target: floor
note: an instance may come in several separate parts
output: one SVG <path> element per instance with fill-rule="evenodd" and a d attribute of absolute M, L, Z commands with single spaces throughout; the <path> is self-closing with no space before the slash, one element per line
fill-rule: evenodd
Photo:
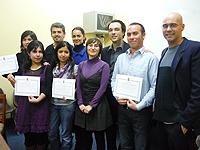
<path fill-rule="evenodd" d="M 20 133 L 15 132 L 14 127 L 14 121 L 11 119 L 7 119 L 6 122 L 6 132 L 7 140 L 8 144 L 11 149 L 12 150 L 25 150 L 24 142 L 24 138 L 23 134 L 18 134 Z"/>
<path fill-rule="evenodd" d="M 14 129 L 14 121 L 11 119 L 7 119 L 6 122 L 6 131 L 7 141 L 9 146 L 11 150 L 25 150 L 24 142 L 24 138 L 23 134 L 21 134 L 17 133 Z M 96 146 L 95 141 L 94 139 L 92 150 L 96 150 Z"/>

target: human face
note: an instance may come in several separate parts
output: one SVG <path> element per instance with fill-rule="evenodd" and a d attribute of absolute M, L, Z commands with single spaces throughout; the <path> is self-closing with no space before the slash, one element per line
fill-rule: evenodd
<path fill-rule="evenodd" d="M 84 42 L 85 38 L 81 31 L 79 30 L 73 30 L 72 35 L 72 40 L 75 46 L 82 44 Z"/>
<path fill-rule="evenodd" d="M 38 48 L 31 51 L 29 55 L 30 58 L 32 62 L 32 64 L 41 64 L 41 62 L 43 58 L 43 53 L 40 47 L 38 47 Z"/>
<path fill-rule="evenodd" d="M 163 21 L 162 30 L 164 38 L 166 39 L 170 47 L 171 45 L 172 47 L 178 45 L 182 39 L 182 32 L 184 29 L 184 24 L 182 22 L 182 18 L 179 14 L 175 13 L 172 13 L 168 15 Z"/>
<path fill-rule="evenodd" d="M 140 25 L 130 25 L 127 30 L 127 40 L 130 47 L 133 52 L 134 52 L 143 46 L 143 42 L 145 37 L 145 33 L 143 33 L 142 34 Z"/>
<path fill-rule="evenodd" d="M 125 33 L 123 33 L 121 26 L 121 24 L 117 22 L 114 22 L 109 25 L 109 30 L 108 31 L 110 40 L 114 43 L 119 43 L 120 41 L 120 44 L 123 39 L 123 37 Z"/>
<path fill-rule="evenodd" d="M 60 64 L 66 64 L 66 63 L 70 56 L 70 52 L 68 48 L 66 46 L 61 48 L 60 48 L 57 53 L 59 61 L 60 61 Z"/>
<path fill-rule="evenodd" d="M 65 37 L 65 33 L 63 32 L 62 28 L 53 27 L 51 33 L 51 35 L 55 43 L 59 43 L 63 41 Z"/>
<path fill-rule="evenodd" d="M 100 49 L 99 44 L 96 42 L 92 43 L 90 43 L 87 47 L 87 54 L 88 52 L 89 59 L 95 58 L 99 55 Z"/>
<path fill-rule="evenodd" d="M 28 36 L 24 37 L 22 41 L 23 49 L 27 49 L 28 45 L 32 40 L 33 42 L 33 40 L 29 34 Z"/>

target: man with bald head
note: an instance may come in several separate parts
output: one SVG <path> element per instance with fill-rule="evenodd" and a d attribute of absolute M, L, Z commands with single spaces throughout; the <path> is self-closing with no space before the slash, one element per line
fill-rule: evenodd
<path fill-rule="evenodd" d="M 163 35 L 168 43 L 168 47 L 163 50 L 159 65 L 157 78 L 157 82 L 155 95 L 155 99 L 154 119 L 157 120 L 157 127 L 159 131 L 157 136 L 159 140 L 158 145 L 163 145 L 157 149 L 162 150 L 189 150 L 190 144 L 194 137 L 191 137 L 193 129 L 194 129 L 198 132 L 200 124 L 200 58 L 200 42 L 193 41 L 189 40 L 182 36 L 183 31 L 185 26 L 183 22 L 182 16 L 178 13 L 173 12 L 166 16 L 163 21 L 162 28 Z"/>

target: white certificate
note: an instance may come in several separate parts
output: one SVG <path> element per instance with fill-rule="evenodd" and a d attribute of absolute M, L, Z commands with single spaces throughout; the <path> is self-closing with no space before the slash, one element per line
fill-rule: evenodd
<path fill-rule="evenodd" d="M 16 55 L 8 55 L 6 56 L 0 56 L 0 75 L 7 74 L 15 72 L 17 72 L 19 67 L 18 65 L 18 61 L 17 60 Z"/>
<path fill-rule="evenodd" d="M 15 95 L 22 96 L 39 96 L 40 94 L 40 77 L 30 76 L 15 76 L 16 83 L 15 84 Z"/>
<path fill-rule="evenodd" d="M 62 98 L 65 97 L 67 99 L 73 99 L 71 100 L 75 99 L 75 79 L 67 79 L 55 78 L 53 79 L 52 92 L 52 97 L 58 98 Z"/>
<path fill-rule="evenodd" d="M 137 102 L 141 101 L 140 100 L 140 96 L 141 94 L 142 84 L 143 78 L 130 76 L 126 75 L 123 75 L 117 74 L 116 79 L 116 83 L 115 83 L 113 95 L 117 97 L 125 98 L 133 100 Z"/>

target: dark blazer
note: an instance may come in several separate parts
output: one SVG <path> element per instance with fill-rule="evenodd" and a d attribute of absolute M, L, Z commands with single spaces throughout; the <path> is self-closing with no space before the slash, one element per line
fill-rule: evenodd
<path fill-rule="evenodd" d="M 182 43 L 181 43 L 173 60 L 172 64 L 172 68 L 174 83 L 173 91 L 175 92 L 175 95 L 179 101 L 180 121 L 181 119 L 180 123 L 187 128 L 190 128 L 199 130 L 200 128 L 200 42 L 192 41 L 185 38 L 184 39 Z M 166 52 L 167 48 L 162 52 L 161 60 Z"/>

